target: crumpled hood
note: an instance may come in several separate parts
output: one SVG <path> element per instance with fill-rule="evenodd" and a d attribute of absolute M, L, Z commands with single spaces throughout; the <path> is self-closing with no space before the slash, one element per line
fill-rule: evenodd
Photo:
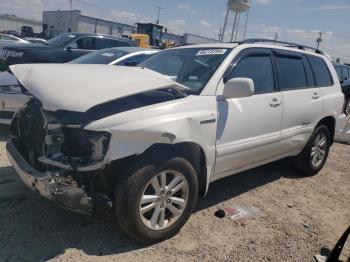
<path fill-rule="evenodd" d="M 50 111 L 63 110 L 79 112 L 85 112 L 94 106 L 123 97 L 161 88 L 176 87 L 183 89 L 183 87 L 170 79 L 149 69 L 133 67 L 127 67 L 103 65 L 71 64 L 22 64 L 10 66 L 12 72 L 20 83 L 35 97 L 41 101 L 43 108 Z"/>

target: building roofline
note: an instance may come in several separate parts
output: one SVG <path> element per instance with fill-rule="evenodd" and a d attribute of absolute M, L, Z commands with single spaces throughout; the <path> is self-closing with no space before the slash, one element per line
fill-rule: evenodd
<path fill-rule="evenodd" d="M 24 18 L 13 15 L 7 14 L 0 14 L 0 17 L 3 18 L 17 20 L 25 22 L 29 22 L 38 24 L 42 25 L 42 21 L 35 20 L 31 19 Z"/>

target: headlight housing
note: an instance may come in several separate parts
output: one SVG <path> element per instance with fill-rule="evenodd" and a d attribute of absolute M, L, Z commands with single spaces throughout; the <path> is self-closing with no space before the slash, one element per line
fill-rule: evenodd
<path fill-rule="evenodd" d="M 22 93 L 21 87 L 18 85 L 7 85 L 3 86 L 0 86 L 0 92 L 14 94 L 18 94 Z"/>

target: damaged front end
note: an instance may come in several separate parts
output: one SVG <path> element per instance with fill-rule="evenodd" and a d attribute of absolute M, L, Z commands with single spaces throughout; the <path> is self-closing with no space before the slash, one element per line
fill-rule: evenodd
<path fill-rule="evenodd" d="M 110 134 L 106 132 L 96 132 L 82 129 L 82 125 L 71 125 L 63 123 L 59 115 L 43 109 L 40 102 L 33 98 L 28 102 L 27 107 L 18 112 L 12 122 L 10 131 L 11 139 L 7 146 L 9 158 L 21 178 L 27 186 L 63 207 L 81 213 L 90 213 L 97 209 L 105 211 L 112 207 L 112 202 L 108 194 L 108 184 L 103 174 L 103 170 L 106 164 L 104 160 L 109 146 Z"/>

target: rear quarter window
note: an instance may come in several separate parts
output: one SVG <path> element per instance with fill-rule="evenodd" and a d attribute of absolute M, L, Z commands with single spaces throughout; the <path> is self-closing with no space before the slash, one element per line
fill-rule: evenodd
<path fill-rule="evenodd" d="M 333 84 L 333 80 L 327 65 L 326 64 L 324 60 L 318 57 L 312 56 L 308 56 L 308 59 L 312 68 L 317 88 L 318 87 L 323 87 L 332 86 Z"/>

